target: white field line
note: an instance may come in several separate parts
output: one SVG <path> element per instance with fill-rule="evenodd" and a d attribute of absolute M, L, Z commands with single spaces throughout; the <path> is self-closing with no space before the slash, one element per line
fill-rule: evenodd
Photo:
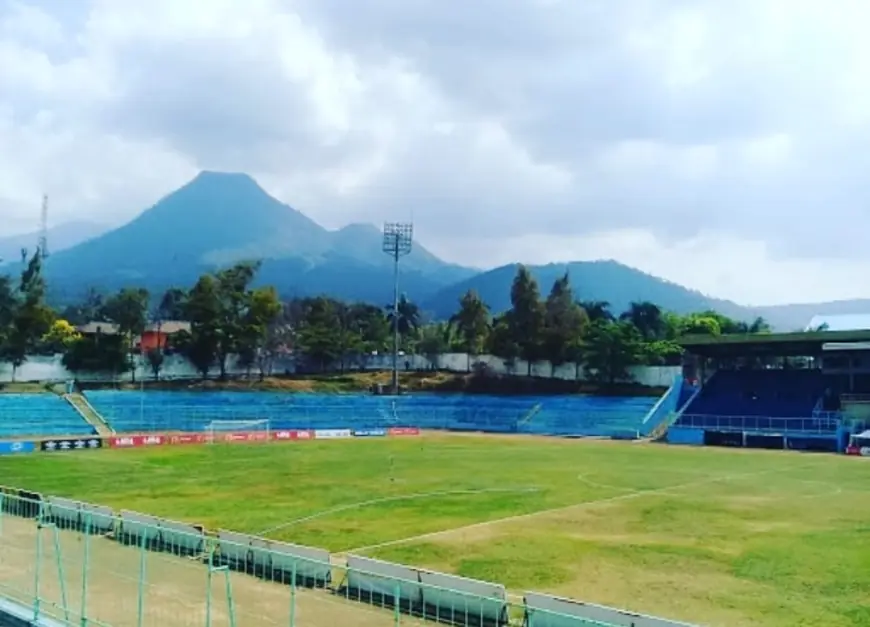
<path fill-rule="evenodd" d="M 292 526 L 338 513 L 386 503 L 406 501 L 436 497 L 463 495 L 467 496 L 494 493 L 527 493 L 540 492 L 542 488 L 534 487 L 521 487 L 517 488 L 497 488 L 467 489 L 410 494 L 379 498 L 340 506 L 321 511 L 307 516 L 289 521 L 263 530 L 254 535 L 264 536 Z"/>
<path fill-rule="evenodd" d="M 785 468 L 747 473 L 726 475 L 654 489 L 634 491 L 618 495 L 530 513 L 510 516 L 502 518 L 424 534 L 346 550 L 338 555 L 342 555 L 415 542 L 453 534 L 475 529 L 481 529 L 506 523 L 532 519 L 557 513 L 605 505 L 652 495 L 666 494 L 673 491 L 743 478 L 753 477 L 795 469 L 796 467 Z"/>

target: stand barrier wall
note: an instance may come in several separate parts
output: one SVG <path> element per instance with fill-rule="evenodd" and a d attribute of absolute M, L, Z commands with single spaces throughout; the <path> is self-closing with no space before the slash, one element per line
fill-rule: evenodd
<path fill-rule="evenodd" d="M 299 546 L 224 530 L 212 533 L 199 526 L 129 511 L 114 512 L 103 506 L 0 487 L 0 597 L 0 627 L 83 625 L 94 627 L 262 627 L 413 626 L 430 624 L 482 627 L 686 627 L 682 624 L 531 592 L 522 600 L 512 600 L 502 585 L 351 555 L 342 560 L 323 549 Z"/>

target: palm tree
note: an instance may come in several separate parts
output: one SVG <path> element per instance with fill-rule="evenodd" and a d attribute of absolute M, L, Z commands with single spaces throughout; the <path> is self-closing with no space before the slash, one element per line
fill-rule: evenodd
<path fill-rule="evenodd" d="M 662 336 L 665 329 L 665 322 L 660 308 L 652 302 L 645 301 L 631 303 L 628 310 L 621 314 L 620 320 L 625 321 L 630 321 L 647 341 L 658 339 Z"/>
<path fill-rule="evenodd" d="M 438 323 L 426 325 L 421 328 L 416 343 L 416 352 L 425 356 L 435 370 L 441 369 L 441 356 L 445 353 L 450 352 L 450 349 L 455 340 L 452 327 L 447 323 L 440 322 Z"/>
<path fill-rule="evenodd" d="M 606 301 L 580 301 L 579 304 L 586 312 L 588 318 L 591 323 L 606 322 L 610 322 L 614 320 L 614 317 L 610 310 L 610 303 Z"/>
<path fill-rule="evenodd" d="M 468 290 L 460 299 L 460 308 L 449 320 L 450 326 L 455 328 L 462 341 L 462 347 L 467 356 L 467 369 L 470 373 L 472 356 L 480 354 L 489 326 L 489 308 L 475 290 Z"/>
<path fill-rule="evenodd" d="M 737 322 L 734 332 L 738 333 L 751 334 L 767 333 L 771 332 L 771 326 L 764 318 L 759 316 L 751 323 L 741 322 Z"/>
<path fill-rule="evenodd" d="M 388 310 L 387 318 L 390 324 L 391 331 L 398 329 L 398 333 L 403 343 L 407 338 L 418 330 L 421 324 L 421 314 L 417 305 L 410 301 L 403 293 L 398 302 L 398 317 L 394 318 L 393 305 L 387 305 L 386 309 Z"/>

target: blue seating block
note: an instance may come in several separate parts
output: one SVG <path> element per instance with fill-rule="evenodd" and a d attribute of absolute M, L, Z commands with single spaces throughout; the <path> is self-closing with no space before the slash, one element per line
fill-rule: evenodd
<path fill-rule="evenodd" d="M 837 423 L 836 419 L 812 417 L 815 407 L 831 384 L 819 370 L 768 370 L 718 371 L 708 382 L 675 424 L 709 429 L 769 432 L 805 432 L 831 434 L 836 432 Z"/>
<path fill-rule="evenodd" d="M 0 438 L 15 438 L 27 436 L 44 435 L 58 436 L 63 435 L 93 435 L 94 431 L 90 424 L 85 421 L 72 406 L 59 396 L 47 393 L 39 394 L 0 394 Z"/>
<path fill-rule="evenodd" d="M 501 397 L 482 395 L 452 395 L 418 394 L 395 398 L 367 395 L 331 395 L 252 392 L 146 392 L 91 391 L 86 397 L 118 432 L 149 431 L 199 431 L 215 420 L 269 420 L 272 429 L 329 429 L 340 428 L 367 429 L 412 426 L 424 429 L 565 435 L 593 435 L 602 436 L 636 434 L 641 422 L 657 399 L 653 398 L 549 397 Z"/>

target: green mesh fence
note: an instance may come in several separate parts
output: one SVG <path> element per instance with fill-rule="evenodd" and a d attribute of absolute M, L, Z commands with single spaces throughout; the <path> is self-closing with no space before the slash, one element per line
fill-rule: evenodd
<path fill-rule="evenodd" d="M 23 608 L 34 618 L 50 619 L 61 625 L 89 626 L 222 627 L 383 627 L 405 625 L 444 624 L 468 627 L 615 627 L 614 623 L 600 622 L 510 598 L 500 586 L 353 556 L 339 560 L 322 551 L 226 532 L 211 533 L 193 526 L 129 512 L 113 512 L 107 508 L 8 489 L 0 492 L 0 596 Z"/>

